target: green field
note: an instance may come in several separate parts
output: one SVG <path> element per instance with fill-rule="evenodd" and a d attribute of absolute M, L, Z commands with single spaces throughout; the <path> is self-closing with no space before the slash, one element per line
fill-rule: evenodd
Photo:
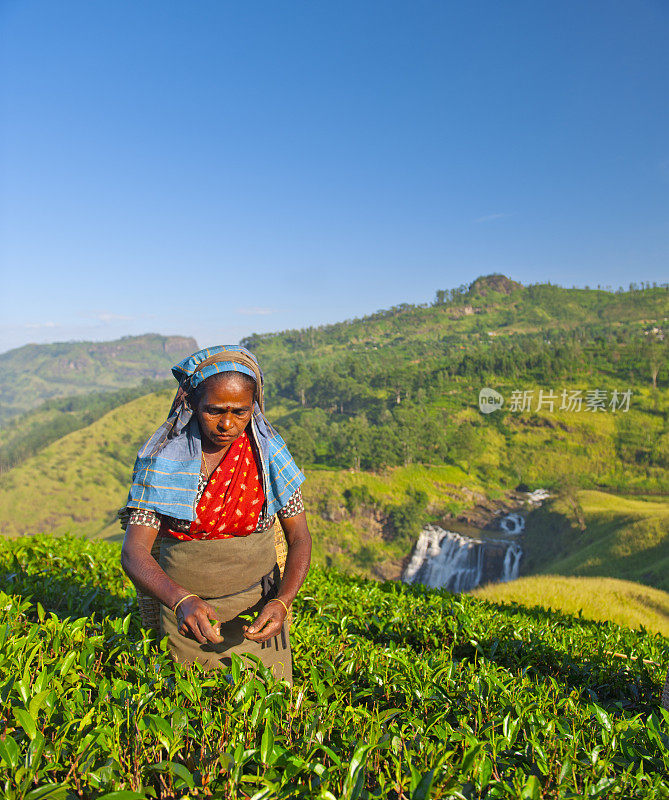
<path fill-rule="evenodd" d="M 183 798 L 322 798 L 326 800 L 488 798 L 669 798 L 669 714 L 659 708 L 659 696 L 669 658 L 669 639 L 555 612 L 509 606 L 392 583 L 369 582 L 332 571 L 313 569 L 296 603 L 292 632 L 296 685 L 275 684 L 262 668 L 242 674 L 234 664 L 229 677 L 174 665 L 158 642 L 139 629 L 133 591 L 120 570 L 118 545 L 46 536 L 0 543 L 0 570 L 11 595 L 2 595 L 0 606 L 0 655 L 4 732 L 0 740 L 0 788 L 7 800 Z M 610 658 L 609 652 L 626 654 L 629 660 Z"/>

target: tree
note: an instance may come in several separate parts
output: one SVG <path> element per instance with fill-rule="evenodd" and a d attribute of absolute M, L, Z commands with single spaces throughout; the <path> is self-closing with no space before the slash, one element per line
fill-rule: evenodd
<path fill-rule="evenodd" d="M 653 389 L 657 389 L 657 380 L 659 372 L 669 362 L 669 338 L 663 335 L 660 339 L 653 330 L 646 332 L 646 340 L 643 347 L 643 354 L 647 362 L 647 369 L 650 376 Z"/>
<path fill-rule="evenodd" d="M 404 503 L 386 506 L 389 532 L 389 539 L 414 537 L 425 523 L 427 516 L 427 506 L 428 498 L 426 493 L 421 490 L 407 489 Z"/>
<path fill-rule="evenodd" d="M 473 425 L 468 422 L 463 422 L 456 428 L 451 441 L 451 451 L 454 461 L 459 462 L 462 467 L 466 472 L 470 473 L 477 462 L 484 449 L 484 443 L 483 438 Z"/>
<path fill-rule="evenodd" d="M 575 519 L 582 533 L 586 531 L 586 526 L 583 509 L 578 498 L 578 491 L 580 487 L 577 478 L 573 472 L 564 472 L 557 476 L 554 482 L 554 486 L 558 493 L 567 503 L 572 510 Z"/>
<path fill-rule="evenodd" d="M 303 366 L 299 364 L 294 380 L 294 389 L 299 398 L 300 402 L 303 407 L 306 405 L 306 390 L 311 387 L 313 380 L 313 376 L 310 375 L 307 369 Z"/>

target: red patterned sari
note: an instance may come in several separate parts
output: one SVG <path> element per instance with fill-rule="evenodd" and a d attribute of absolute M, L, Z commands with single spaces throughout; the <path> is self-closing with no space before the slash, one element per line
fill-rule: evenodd
<path fill-rule="evenodd" d="M 169 530 L 169 535 L 181 540 L 206 539 L 222 539 L 248 535 L 255 531 L 265 498 L 256 462 L 249 438 L 245 431 L 232 445 L 210 478 L 196 508 L 196 519 L 191 523 L 189 533 Z"/>

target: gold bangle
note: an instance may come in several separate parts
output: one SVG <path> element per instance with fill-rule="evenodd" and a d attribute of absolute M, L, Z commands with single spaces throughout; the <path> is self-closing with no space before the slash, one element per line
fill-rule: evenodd
<path fill-rule="evenodd" d="M 285 602 L 279 598 L 277 597 L 278 598 L 273 598 L 273 600 L 280 602 L 284 607 L 286 611 L 286 615 L 287 614 L 289 613 L 289 609 Z"/>
<path fill-rule="evenodd" d="M 190 593 L 181 598 L 175 605 L 172 610 L 176 615 L 176 612 L 180 604 L 187 599 L 191 597 L 197 597 L 197 595 L 192 593 Z"/>

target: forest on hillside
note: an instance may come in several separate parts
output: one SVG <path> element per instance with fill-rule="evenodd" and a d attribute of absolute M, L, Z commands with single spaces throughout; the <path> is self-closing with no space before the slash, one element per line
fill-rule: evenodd
<path fill-rule="evenodd" d="M 669 379 L 669 335 L 664 335 L 669 311 L 669 286 L 630 286 L 630 290 L 569 289 L 544 283 L 523 287 L 502 275 L 490 275 L 448 292 L 439 290 L 432 305 L 403 305 L 361 319 L 318 328 L 249 337 L 242 343 L 257 354 L 265 372 L 268 413 L 288 442 L 298 461 L 305 466 L 377 471 L 412 464 L 452 464 L 502 486 L 539 479 L 519 466 L 527 459 L 528 447 L 543 443 L 545 429 L 551 434 L 551 447 L 574 458 L 580 454 L 566 446 L 578 441 L 585 459 L 589 442 L 597 467 L 578 470 L 583 486 L 659 491 L 665 486 L 669 455 L 669 416 L 667 406 Z M 146 382 L 138 388 L 51 401 L 0 430 L 0 469 L 7 470 L 66 433 L 89 424 L 116 406 L 163 386 Z M 507 399 L 517 391 L 572 391 L 631 392 L 629 408 L 625 411 L 605 405 L 600 409 L 549 413 L 530 404 L 520 413 L 512 411 Z M 478 391 L 487 385 L 507 397 L 504 408 L 488 416 L 478 413 Z"/>
<path fill-rule="evenodd" d="M 639 325 L 585 326 L 577 330 L 519 334 L 505 339 L 494 338 L 487 342 L 473 341 L 467 347 L 445 342 L 432 346 L 423 358 L 407 361 L 396 358 L 395 348 L 355 354 L 344 354 L 326 361 L 306 358 L 274 367 L 268 393 L 269 402 L 291 401 L 300 406 L 283 421 L 303 462 L 372 469 L 415 462 L 436 463 L 456 452 L 472 452 L 476 438 L 474 428 L 492 423 L 498 426 L 506 413 L 504 409 L 495 418 L 472 422 L 469 430 L 458 423 L 457 412 L 476 405 L 479 388 L 486 386 L 509 389 L 580 387 L 621 390 L 630 387 L 665 388 L 668 376 L 665 341 L 649 340 Z M 640 440 L 634 444 L 633 460 L 653 466 L 667 467 L 669 454 L 662 440 L 645 443 Z M 622 422 L 618 436 L 620 453 L 627 459 L 630 454 L 630 431 Z"/>
<path fill-rule="evenodd" d="M 669 307 L 668 286 L 632 287 L 627 291 L 572 289 L 542 284 L 525 287 L 493 274 L 450 292 L 439 292 L 431 306 L 400 306 L 364 319 L 321 328 L 250 337 L 242 343 L 258 354 L 267 374 L 269 403 L 285 411 L 277 418 L 298 458 L 306 464 L 372 470 L 414 463 L 455 463 L 469 471 L 489 449 L 509 449 L 516 429 L 543 427 L 572 432 L 573 415 L 536 413 L 532 405 L 516 417 L 507 407 L 485 418 L 476 409 L 479 389 L 493 386 L 507 397 L 516 390 L 562 390 L 632 391 L 631 413 L 605 409 L 613 419 L 608 433 L 614 444 L 609 455 L 636 475 L 646 477 L 650 489 L 669 465 L 669 419 L 667 415 L 667 388 L 669 384 L 669 336 L 664 335 Z M 619 486 L 621 469 L 610 466 L 592 477 L 592 485 Z"/>

